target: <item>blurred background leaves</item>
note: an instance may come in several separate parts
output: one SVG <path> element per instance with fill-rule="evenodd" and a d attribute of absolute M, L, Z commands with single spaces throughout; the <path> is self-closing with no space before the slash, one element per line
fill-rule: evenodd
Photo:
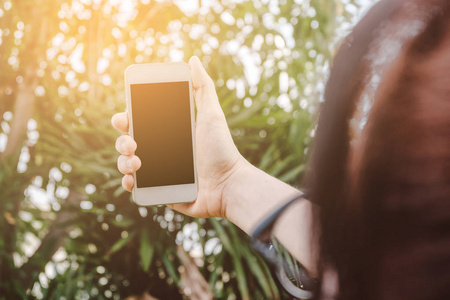
<path fill-rule="evenodd" d="M 130 199 L 130 195 L 121 188 L 121 176 L 116 169 L 115 138 L 119 135 L 110 125 L 110 116 L 125 109 L 123 73 L 128 64 L 187 60 L 193 55 L 199 56 L 214 82 L 234 140 L 242 154 L 255 165 L 284 181 L 298 186 L 303 174 L 330 59 L 340 38 L 348 31 L 358 14 L 359 6 L 368 1 L 338 0 L 170 1 L 130 0 L 0 0 L 0 299 L 34 298 L 43 299 L 204 299 L 281 299 L 287 297 L 279 289 L 267 265 L 249 246 L 246 235 L 228 221 L 217 219 L 192 219 L 164 207 L 137 207 Z"/>

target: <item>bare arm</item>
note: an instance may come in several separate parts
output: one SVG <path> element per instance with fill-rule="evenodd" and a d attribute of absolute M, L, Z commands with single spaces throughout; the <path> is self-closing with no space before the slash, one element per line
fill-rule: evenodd
<path fill-rule="evenodd" d="M 247 162 L 245 162 L 237 169 L 224 194 L 227 205 L 225 211 L 225 217 L 249 234 L 259 222 L 288 200 L 300 194 L 298 190 L 258 169 Z M 302 263 L 312 276 L 317 277 L 318 243 L 318 230 L 313 228 L 313 218 L 317 215 L 318 207 L 312 204 L 309 200 L 304 199 L 292 205 L 281 215 L 274 228 L 274 233 L 279 241 Z"/>

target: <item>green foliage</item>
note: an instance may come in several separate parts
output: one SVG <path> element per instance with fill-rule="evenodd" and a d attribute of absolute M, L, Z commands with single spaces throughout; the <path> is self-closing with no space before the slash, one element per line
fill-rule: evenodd
<path fill-rule="evenodd" d="M 0 4 L 0 114 L 1 123 L 0 150 L 7 143 L 0 157 L 0 299 L 31 298 L 60 299 L 119 299 L 147 293 L 161 299 L 189 298 L 189 293 L 183 283 L 183 265 L 177 254 L 177 244 L 189 252 L 216 299 L 277 299 L 285 297 L 278 289 L 267 265 L 251 248 L 244 233 L 225 220 L 196 220 L 181 215 L 165 207 L 138 208 L 121 187 L 121 176 L 116 168 L 115 138 L 119 135 L 110 127 L 110 116 L 125 109 L 122 73 L 129 64 L 187 59 L 193 55 L 199 56 L 213 79 L 234 140 L 242 154 L 254 164 L 284 181 L 298 186 L 304 172 L 327 65 L 334 49 L 335 33 L 351 16 L 339 0 L 291 1 L 204 1 L 200 8 L 189 12 L 181 9 L 170 1 L 134 1 L 2 0 Z"/>
<path fill-rule="evenodd" d="M 140 255 L 142 266 L 143 271 L 148 272 L 153 256 L 155 247 L 151 244 L 149 239 L 147 230 L 143 229 L 141 233 L 140 246 Z"/>

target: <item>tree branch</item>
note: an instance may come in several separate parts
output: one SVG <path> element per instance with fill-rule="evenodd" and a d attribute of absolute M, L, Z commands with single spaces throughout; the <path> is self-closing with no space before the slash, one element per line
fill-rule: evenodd
<path fill-rule="evenodd" d="M 189 289 L 191 295 L 187 295 L 190 299 L 203 300 L 208 300 L 213 299 L 213 295 L 209 287 L 208 283 L 202 275 L 194 261 L 191 257 L 186 254 L 181 246 L 177 246 L 177 254 L 185 268 L 184 272 L 181 272 L 181 281 L 183 285 L 183 289 L 185 290 Z"/>

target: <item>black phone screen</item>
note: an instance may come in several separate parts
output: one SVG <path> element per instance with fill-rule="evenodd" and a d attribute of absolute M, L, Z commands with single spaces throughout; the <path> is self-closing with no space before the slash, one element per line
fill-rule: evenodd
<path fill-rule="evenodd" d="M 136 155 L 141 159 L 142 165 L 136 174 L 137 188 L 195 183 L 191 125 L 191 118 L 189 88 L 189 81 L 175 82 L 136 84 L 130 84 L 133 129 L 134 137 L 137 144 Z"/>

